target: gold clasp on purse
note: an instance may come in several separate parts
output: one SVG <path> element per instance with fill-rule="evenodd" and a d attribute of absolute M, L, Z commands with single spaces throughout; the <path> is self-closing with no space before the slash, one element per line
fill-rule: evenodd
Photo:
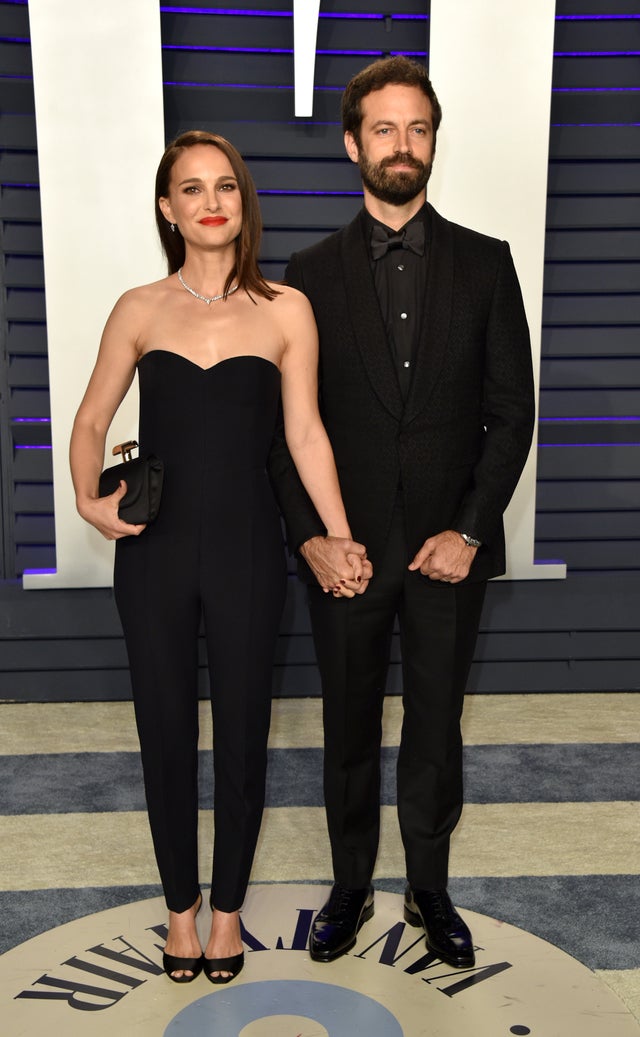
<path fill-rule="evenodd" d="M 117 445 L 112 450 L 112 454 L 115 456 L 121 453 L 123 462 L 127 462 L 132 460 L 131 451 L 139 446 L 136 440 L 131 440 Z"/>

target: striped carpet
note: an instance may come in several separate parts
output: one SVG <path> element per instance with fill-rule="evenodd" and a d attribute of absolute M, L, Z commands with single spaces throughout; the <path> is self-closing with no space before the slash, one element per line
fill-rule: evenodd
<path fill-rule="evenodd" d="M 504 920 L 550 941 L 595 971 L 640 1019 L 640 944 L 638 940 L 640 847 L 639 726 L 640 695 L 636 694 L 469 695 L 464 714 L 466 807 L 453 842 L 450 890 L 457 905 Z M 131 703 L 27 704 L 3 703 L 0 716 L 1 914 L 0 953 L 40 933 L 77 917 L 160 893 L 147 825 Z M 256 882 L 330 882 L 330 860 L 322 807 L 320 703 L 315 699 L 283 699 L 274 701 L 267 806 L 253 877 Z M 403 862 L 395 812 L 394 771 L 401 711 L 399 699 L 387 698 L 384 722 L 382 836 L 375 883 L 378 889 L 399 893 L 403 887 Z M 201 703 L 202 811 L 201 876 L 208 876 L 212 825 L 210 772 L 212 733 L 208 703 Z"/>

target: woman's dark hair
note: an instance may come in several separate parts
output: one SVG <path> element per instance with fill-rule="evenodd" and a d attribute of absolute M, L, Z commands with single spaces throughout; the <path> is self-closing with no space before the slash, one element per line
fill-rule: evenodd
<path fill-rule="evenodd" d="M 228 159 L 238 184 L 242 202 L 242 228 L 235 242 L 236 254 L 235 263 L 224 285 L 225 299 L 234 282 L 248 293 L 252 292 L 267 299 L 272 299 L 279 293 L 269 286 L 259 270 L 257 261 L 262 231 L 262 221 L 256 188 L 246 165 L 236 148 L 223 137 L 205 131 L 193 130 L 182 134 L 168 145 L 158 167 L 155 188 L 155 212 L 158 231 L 170 274 L 174 273 L 183 265 L 185 258 L 185 242 L 176 224 L 174 232 L 159 207 L 159 199 L 168 197 L 173 166 L 184 150 L 197 145 L 208 145 L 218 148 Z"/>
<path fill-rule="evenodd" d="M 413 86 L 418 87 L 430 101 L 432 109 L 434 151 L 437 131 L 442 118 L 442 110 L 426 70 L 424 66 L 401 55 L 388 58 L 381 59 L 366 67 L 354 76 L 346 86 L 342 99 L 342 123 L 344 132 L 350 132 L 359 147 L 361 142 L 360 131 L 363 117 L 362 100 L 371 93 L 379 90 L 390 84 Z"/>

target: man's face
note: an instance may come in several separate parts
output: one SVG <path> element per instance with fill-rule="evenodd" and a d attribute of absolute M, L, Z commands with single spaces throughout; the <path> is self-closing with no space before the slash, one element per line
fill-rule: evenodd
<path fill-rule="evenodd" d="M 359 147 L 351 133 L 345 133 L 345 145 L 350 158 L 358 164 L 365 189 L 373 196 L 391 205 L 403 205 L 423 192 L 430 175 L 433 156 L 432 104 L 418 87 L 396 84 L 390 84 L 364 97 L 362 104 L 363 117 L 361 126 Z"/>

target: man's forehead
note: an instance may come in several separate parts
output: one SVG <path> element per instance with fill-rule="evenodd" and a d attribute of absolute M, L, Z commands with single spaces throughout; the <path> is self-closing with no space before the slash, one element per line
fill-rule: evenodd
<path fill-rule="evenodd" d="M 362 106 L 363 118 L 372 119 L 376 121 L 388 118 L 392 120 L 400 114 L 405 118 L 408 116 L 416 120 L 432 120 L 432 106 L 430 100 L 419 87 L 405 84 L 397 84 L 391 83 L 364 96 L 362 100 Z"/>

